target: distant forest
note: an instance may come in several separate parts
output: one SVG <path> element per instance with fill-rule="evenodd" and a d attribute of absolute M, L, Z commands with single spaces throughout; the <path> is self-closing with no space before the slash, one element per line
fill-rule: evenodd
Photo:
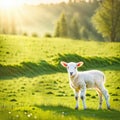
<path fill-rule="evenodd" d="M 33 34 L 37 36 L 43 36 L 47 35 L 52 37 L 53 36 L 55 35 L 56 26 L 58 21 L 60 18 L 61 14 L 64 14 L 64 16 L 66 20 L 67 28 L 70 29 L 72 25 L 76 25 L 77 30 L 78 28 L 79 36 L 77 37 L 71 36 L 71 32 L 69 30 L 67 36 L 69 38 L 81 39 L 92 40 L 99 40 L 103 41 L 104 40 L 101 35 L 97 33 L 91 22 L 91 18 L 99 6 L 99 2 L 95 1 L 93 2 L 88 2 L 90 3 L 84 2 L 73 2 L 56 4 L 42 4 L 35 6 L 28 5 L 24 5 L 20 10 L 13 13 L 17 15 L 17 17 L 14 16 L 14 21 L 13 18 L 11 19 L 13 20 L 12 25 L 14 32 L 12 33 L 16 34 L 20 34 L 29 35 Z M 4 21 L 4 26 L 2 27 L 5 27 L 5 23 L 7 28 L 3 30 L 2 28 L 0 31 L 2 33 L 10 33 L 9 30 L 6 30 L 10 27 L 9 26 L 7 23 L 9 21 L 6 21 L 6 23 Z M 3 17 L 1 16 L 0 16 L 1 18 Z M 3 25 L 2 23 L 1 27 Z"/>

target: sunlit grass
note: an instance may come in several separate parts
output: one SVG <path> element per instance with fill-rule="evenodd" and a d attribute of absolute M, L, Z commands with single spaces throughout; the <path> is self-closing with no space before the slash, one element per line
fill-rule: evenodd
<path fill-rule="evenodd" d="M 26 119 L 33 120 L 37 119 L 52 120 L 80 120 L 78 119 L 87 120 L 87 119 L 94 120 L 115 120 L 119 119 L 120 107 L 120 92 L 119 94 L 120 86 L 120 70 L 119 66 L 120 64 L 119 60 L 120 54 L 119 49 L 120 43 L 111 43 L 95 42 L 91 41 L 89 42 L 66 39 L 62 39 L 54 38 L 50 39 L 46 38 L 36 38 L 17 36 L 8 36 L 0 35 L 0 97 L 0 118 L 4 120 L 8 120 L 19 119 L 21 120 Z M 103 102 L 103 109 L 98 111 L 99 100 L 97 94 L 94 90 L 88 90 L 86 94 L 86 101 L 88 109 L 84 112 L 81 100 L 80 101 L 80 107 L 78 111 L 74 110 L 75 105 L 75 101 L 73 92 L 71 88 L 69 87 L 68 76 L 65 69 L 61 67 L 59 63 L 61 60 L 70 61 L 84 61 L 85 63 L 83 67 L 79 70 L 96 69 L 100 69 L 105 73 L 106 77 L 106 81 L 105 85 L 109 92 L 110 96 L 111 110 L 107 110 L 105 100 Z"/>
<path fill-rule="evenodd" d="M 115 110 L 107 111 L 106 108 L 105 99 L 103 102 L 103 110 L 99 111 L 97 110 L 99 101 L 98 102 L 98 97 L 95 91 L 91 90 L 88 90 L 87 93 L 86 101 L 87 105 L 90 110 L 84 111 L 83 110 L 82 103 L 80 100 L 80 106 L 79 111 L 74 111 L 75 102 L 74 98 L 73 93 L 69 86 L 67 77 L 66 73 L 62 73 L 49 75 L 40 76 L 32 78 L 28 78 L 24 77 L 18 79 L 16 78 L 12 80 L 2 81 L 0 81 L 1 91 L 0 93 L 1 99 L 0 98 L 1 103 L 0 105 L 2 109 L 1 109 L 4 114 L 6 113 L 7 114 L 9 118 L 16 118 L 16 114 L 17 116 L 18 114 L 21 119 L 31 118 L 32 120 L 35 116 L 38 118 L 45 119 L 52 119 L 54 118 L 59 120 L 60 119 L 68 119 L 72 118 L 76 120 L 82 117 L 86 120 L 88 116 L 92 118 L 90 119 L 98 119 L 102 118 L 102 114 L 105 113 L 106 115 L 106 119 L 111 119 L 111 120 L 115 118 L 117 119 L 118 114 L 120 110 L 120 105 L 119 100 L 120 102 L 119 96 L 120 96 L 119 92 L 119 88 L 120 84 L 118 82 L 120 77 L 116 77 L 116 82 L 119 84 L 112 84 L 112 78 L 114 79 L 113 75 L 114 76 L 115 76 L 117 72 L 113 71 L 112 75 L 109 74 L 109 71 L 105 71 L 107 77 L 111 78 L 107 80 L 106 85 L 106 86 L 109 91 L 111 97 L 110 98 L 111 108 Z M 110 114 L 111 118 L 110 116 L 106 114 Z M 32 112 L 32 116 L 30 115 Z M 96 116 L 95 118 L 93 117 Z"/>
<path fill-rule="evenodd" d="M 32 62 L 37 63 L 42 60 L 44 60 L 51 64 L 55 64 L 55 59 L 57 59 L 60 55 L 69 54 L 74 54 L 85 57 L 109 57 L 120 57 L 119 51 L 120 45 L 120 44 L 116 43 L 112 43 L 96 42 L 93 41 L 89 42 L 80 41 L 76 40 L 64 39 L 63 40 L 56 38 L 51 38 L 53 39 L 47 38 L 35 38 L 27 37 L 15 36 L 17 37 L 9 36 L 4 36 L 0 35 L 0 43 L 2 43 L 0 46 L 0 56 L 1 54 L 0 63 L 3 64 L 9 65 L 16 64 L 20 64 L 20 63 L 29 61 Z M 20 44 L 17 44 L 18 43 Z"/>

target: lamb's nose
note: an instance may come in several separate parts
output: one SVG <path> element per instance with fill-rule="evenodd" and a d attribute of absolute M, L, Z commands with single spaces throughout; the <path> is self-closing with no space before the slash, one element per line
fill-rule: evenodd
<path fill-rule="evenodd" d="M 70 75 L 74 74 L 72 73 L 74 72 L 70 72 Z"/>

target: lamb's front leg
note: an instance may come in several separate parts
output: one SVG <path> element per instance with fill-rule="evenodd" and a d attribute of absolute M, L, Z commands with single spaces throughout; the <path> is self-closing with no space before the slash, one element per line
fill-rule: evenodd
<path fill-rule="evenodd" d="M 86 86 L 84 86 L 81 90 L 80 97 L 81 97 L 84 109 L 84 110 L 87 109 L 86 104 L 85 98 L 86 90 Z"/>
<path fill-rule="evenodd" d="M 76 104 L 75 109 L 77 110 L 79 106 L 79 91 L 75 90 L 74 93 L 75 91 L 75 96 Z"/>

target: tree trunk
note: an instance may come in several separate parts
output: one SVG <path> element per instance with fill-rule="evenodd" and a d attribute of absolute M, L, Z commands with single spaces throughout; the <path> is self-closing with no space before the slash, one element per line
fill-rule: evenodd
<path fill-rule="evenodd" d="M 111 31 L 110 40 L 111 42 L 115 42 L 116 40 L 116 36 L 114 30 L 112 33 Z"/>
<path fill-rule="evenodd" d="M 111 16 L 111 22 L 112 20 L 111 29 L 111 33 L 110 38 L 111 36 L 111 42 L 115 42 L 115 35 L 116 37 L 115 32 L 115 24 L 116 20 L 115 22 L 115 17 L 114 14 L 115 14 L 114 10 L 115 12 L 114 3 L 115 5 L 114 0 L 111 0 L 112 5 Z"/>

